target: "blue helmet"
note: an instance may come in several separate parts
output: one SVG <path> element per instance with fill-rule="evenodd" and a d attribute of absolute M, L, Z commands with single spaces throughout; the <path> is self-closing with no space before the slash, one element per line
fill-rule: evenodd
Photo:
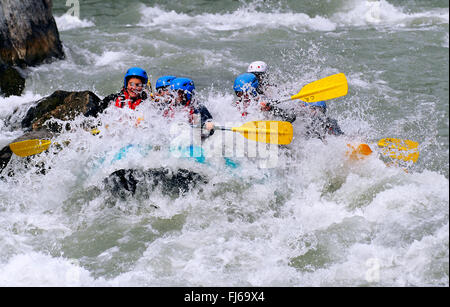
<path fill-rule="evenodd" d="M 195 86 L 193 80 L 192 80 L 188 78 L 177 78 L 171 81 L 171 89 L 177 91 L 181 90 L 185 92 L 185 94 L 186 102 L 191 100 L 193 93 L 194 95 Z"/>
<path fill-rule="evenodd" d="M 137 67 L 133 67 L 129 69 L 125 75 L 124 80 L 124 87 L 128 86 L 127 85 L 128 79 L 132 77 L 136 77 L 140 79 L 141 79 L 145 86 L 148 82 L 148 76 L 146 72 L 146 71 L 141 68 Z"/>
<path fill-rule="evenodd" d="M 175 77 L 177 76 L 173 76 L 169 75 L 167 76 L 163 76 L 158 79 L 157 80 L 155 86 L 156 90 L 157 89 L 170 86 L 172 81 L 177 78 Z"/>
<path fill-rule="evenodd" d="M 257 77 L 252 73 L 246 73 L 239 75 L 235 80 L 233 88 L 235 92 L 248 92 L 254 96 L 257 96 L 257 91 L 256 91 L 259 85 L 259 83 Z"/>
<path fill-rule="evenodd" d="M 323 108 L 324 113 L 325 112 L 327 107 L 325 101 L 320 101 L 311 103 L 304 102 L 305 107 L 306 106 L 313 107 L 319 107 Z"/>

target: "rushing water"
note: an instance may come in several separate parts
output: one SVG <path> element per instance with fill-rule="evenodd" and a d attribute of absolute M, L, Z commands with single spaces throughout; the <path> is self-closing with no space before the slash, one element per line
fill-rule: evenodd
<path fill-rule="evenodd" d="M 70 139 L 71 143 L 55 156 L 53 147 L 48 153 L 34 157 L 29 164 L 19 157 L 13 158 L 8 169 L 14 169 L 15 177 L 5 177 L 0 183 L 0 285 L 129 286 L 449 286 L 449 9 L 447 0 L 306 1 L 208 1 L 80 0 L 80 16 L 71 16 L 65 0 L 54 0 L 54 11 L 67 59 L 29 69 L 25 93 L 20 97 L 0 98 L 0 142 L 1 148 L 23 133 L 17 124 L 21 117 L 13 112 L 59 89 L 72 91 L 91 90 L 102 98 L 119 90 L 127 67 L 141 66 L 149 72 L 152 82 L 164 74 L 192 77 L 196 83 L 198 97 L 210 110 L 216 121 L 223 124 L 243 121 L 231 105 L 233 80 L 255 59 L 267 62 L 283 97 L 295 94 L 307 83 L 342 71 L 349 81 L 349 95 L 327 102 L 330 116 L 337 119 L 346 137 L 329 137 L 327 143 L 301 138 L 301 123 L 294 123 L 295 137 L 291 145 L 279 150 L 275 167 L 264 168 L 256 159 L 239 159 L 240 166 L 234 169 L 215 156 L 203 164 L 169 155 L 168 146 L 183 128 L 170 130 L 164 120 L 144 108 L 136 112 L 111 110 L 102 116 L 101 136 L 93 136 L 80 128 L 61 135 L 54 141 L 63 142 Z M 160 187 L 153 190 L 139 190 L 134 197 L 116 197 L 102 185 L 103 179 L 118 169 L 160 169 L 190 169 L 208 179 L 183 194 L 169 193 Z M 387 136 L 419 141 L 420 159 L 406 171 L 399 167 L 388 167 L 377 154 L 361 161 L 349 161 L 345 154 L 348 143 L 364 141 L 374 148 L 378 140 Z M 148 152 L 130 150 L 126 159 L 111 163 L 119 149 L 131 143 L 151 148 Z M 138 128 L 124 118 L 140 117 L 146 118 Z M 46 175 L 39 173 L 41 161 L 46 165 Z"/>

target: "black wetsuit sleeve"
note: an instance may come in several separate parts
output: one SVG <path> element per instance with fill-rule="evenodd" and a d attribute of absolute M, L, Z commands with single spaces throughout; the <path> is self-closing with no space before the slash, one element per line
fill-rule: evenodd
<path fill-rule="evenodd" d="M 284 121 L 289 121 L 287 122 L 293 123 L 296 119 L 296 115 L 293 113 L 289 113 L 286 111 L 269 103 L 270 110 L 268 111 L 272 113 L 272 115 L 281 119 Z M 277 102 L 273 103 L 276 104 L 277 104 Z"/>
<path fill-rule="evenodd" d="M 306 137 L 318 138 L 324 140 L 327 135 L 332 135 L 339 136 L 344 134 L 340 128 L 336 120 L 323 116 L 318 116 L 311 118 L 305 127 L 306 129 Z"/>
<path fill-rule="evenodd" d="M 213 118 L 208 109 L 203 105 L 199 105 L 198 107 L 194 109 L 194 114 L 196 114 L 200 116 L 201 125 L 202 129 L 206 123 L 210 121 L 212 121 Z M 208 137 L 214 134 L 214 129 L 210 130 L 207 135 L 203 134 L 201 135 L 204 137 Z"/>
<path fill-rule="evenodd" d="M 327 117 L 326 122 L 326 127 L 328 131 L 328 133 L 332 135 L 339 136 L 344 134 L 337 122 L 337 120 Z"/>
<path fill-rule="evenodd" d="M 110 105 L 115 103 L 116 99 L 122 94 L 120 93 L 115 93 L 117 94 L 113 94 L 109 95 L 102 100 L 101 104 L 106 108 L 110 106 Z"/>
<path fill-rule="evenodd" d="M 213 118 L 208 109 L 203 105 L 199 105 L 198 107 L 194 109 L 194 114 L 196 114 L 200 115 L 201 123 L 202 127 L 208 120 L 212 120 Z"/>
<path fill-rule="evenodd" d="M 84 116 L 89 117 L 97 117 L 99 113 L 102 113 L 105 109 L 109 107 L 111 101 L 115 101 L 117 94 L 112 94 L 102 100 L 97 100 L 92 97 L 89 97 L 89 101 L 87 106 L 87 110 L 84 114 Z"/>

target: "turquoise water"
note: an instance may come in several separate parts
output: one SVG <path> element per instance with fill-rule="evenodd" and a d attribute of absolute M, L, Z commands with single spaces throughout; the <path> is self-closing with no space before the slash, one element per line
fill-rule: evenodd
<path fill-rule="evenodd" d="M 67 59 L 29 69 L 25 94 L 21 97 L 0 98 L 0 146 L 22 134 L 10 117 L 14 110 L 60 89 L 77 91 L 90 90 L 101 97 L 119 91 L 127 67 L 141 66 L 149 72 L 152 81 L 165 74 L 190 77 L 195 81 L 199 100 L 205 103 L 215 119 L 223 125 L 242 121 L 232 108 L 234 79 L 254 60 L 264 60 L 280 89 L 280 97 L 293 95 L 308 83 L 339 72 L 346 74 L 349 84 L 349 95 L 328 102 L 328 113 L 337 120 L 348 139 L 329 138 L 328 144 L 296 137 L 290 147 L 281 151 L 280 167 L 265 169 L 254 161 L 239 160 L 241 173 L 228 169 L 222 160 L 210 158 L 210 166 L 172 157 L 163 150 L 153 152 L 149 160 L 137 155 L 91 173 L 92 162 L 108 154 L 110 159 L 132 139 L 136 144 L 165 146 L 175 137 L 168 135 L 168 125 L 142 110 L 148 122 L 136 131 L 132 126 L 105 133 L 100 139 L 78 130 L 59 139 L 71 138 L 73 144 L 57 155 L 42 155 L 35 162 L 44 161 L 52 167 L 45 176 L 39 176 L 16 159 L 12 161 L 21 175 L 0 183 L 0 284 L 32 285 L 219 286 L 448 286 L 449 94 L 449 1 L 230 1 L 93 1 L 80 1 L 80 17 L 69 16 L 65 0 L 55 0 L 53 9 Z M 121 168 L 149 169 L 161 166 L 187 168 L 205 175 L 210 182 L 176 199 L 159 191 L 125 200 L 114 200 L 102 189 L 101 182 L 110 173 Z M 346 145 L 353 140 L 373 145 L 386 136 L 419 141 L 420 159 L 407 171 L 386 165 L 376 157 L 350 165 L 345 157 Z M 121 114 L 113 113 L 101 119 L 120 123 Z M 295 123 L 295 135 L 301 134 L 301 124 Z"/>

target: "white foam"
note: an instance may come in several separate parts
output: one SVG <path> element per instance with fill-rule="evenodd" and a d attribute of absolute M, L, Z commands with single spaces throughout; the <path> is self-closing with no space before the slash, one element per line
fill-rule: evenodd
<path fill-rule="evenodd" d="M 19 121 L 24 114 L 13 114 L 20 106 L 25 105 L 31 102 L 37 101 L 43 97 L 33 93 L 28 90 L 21 96 L 0 97 L 0 131 L 3 131 L 0 135 L 0 147 L 6 144 L 10 141 L 20 136 L 23 133 L 19 130 L 15 131 L 7 131 L 9 123 L 7 122 L 16 120 Z M 8 120 L 9 116 L 11 118 Z"/>
<path fill-rule="evenodd" d="M 428 11 L 416 13 L 405 13 L 402 8 L 396 7 L 385 0 L 375 1 L 365 0 L 367 1 L 354 0 L 349 2 L 345 11 L 335 13 L 330 19 L 335 22 L 340 26 L 359 26 L 372 25 L 401 27 L 430 25 L 435 24 L 448 24 L 449 20 L 448 9 L 444 9 Z"/>
<path fill-rule="evenodd" d="M 80 266 L 78 260 L 52 257 L 41 253 L 33 252 L 26 254 L 21 254 L 13 257 L 5 264 L 0 266 L 0 285 L 11 287 L 17 286 L 32 287 L 40 287 L 44 286 L 57 287 L 71 287 L 101 285 L 101 281 L 99 282 L 92 278 L 87 270 Z"/>
<path fill-rule="evenodd" d="M 115 64 L 119 62 L 124 59 L 127 55 L 125 52 L 107 51 L 103 52 L 101 56 L 96 56 L 95 66 L 107 66 L 114 63 Z"/>
<path fill-rule="evenodd" d="M 300 12 L 281 12 L 277 10 L 270 12 L 257 11 L 252 4 L 229 13 L 217 14 L 206 13 L 198 15 L 190 15 L 173 11 L 166 11 L 158 7 L 143 7 L 142 12 L 141 26 L 156 28 L 160 27 L 164 31 L 170 31 L 175 30 L 179 32 L 190 33 L 207 30 L 214 31 L 234 31 L 257 28 L 266 29 L 285 27 L 298 31 L 321 31 L 328 32 L 336 30 L 338 27 L 371 25 L 375 26 L 406 27 L 410 26 L 414 27 L 438 24 L 448 24 L 449 20 L 448 9 L 438 9 L 415 13 L 405 13 L 401 7 L 396 7 L 385 0 L 375 1 L 350 0 L 341 11 L 334 13 L 331 17 L 317 16 L 312 17 Z"/>
<path fill-rule="evenodd" d="M 61 16 L 55 16 L 55 20 L 59 31 L 65 31 L 80 28 L 93 27 L 96 25 L 91 21 L 79 18 L 79 17 L 71 15 L 72 14 L 65 14 Z"/>
<path fill-rule="evenodd" d="M 442 40 L 442 47 L 447 48 L 449 48 L 449 33 L 447 32 Z"/>
<path fill-rule="evenodd" d="M 0 119 L 5 117 L 5 116 L 9 115 L 20 105 L 28 103 L 32 101 L 36 101 L 42 98 L 42 96 L 37 94 L 32 93 L 32 92 L 27 90 L 25 93 L 20 96 L 0 97 Z"/>
<path fill-rule="evenodd" d="M 167 12 L 157 7 L 145 7 L 142 11 L 143 16 L 140 23 L 141 26 L 150 27 L 161 27 L 164 31 L 171 30 L 183 31 L 187 32 L 192 31 L 204 31 L 203 29 L 215 31 L 233 31 L 256 27 L 265 28 L 277 28 L 282 26 L 294 29 L 300 31 L 335 31 L 336 25 L 325 17 L 317 16 L 312 18 L 303 13 L 274 13 L 258 12 L 251 8 L 241 8 L 231 13 L 219 14 L 214 14 L 206 13 L 199 15 L 192 16 L 185 14 L 172 11 Z M 180 27 L 184 25 L 186 28 Z"/>

